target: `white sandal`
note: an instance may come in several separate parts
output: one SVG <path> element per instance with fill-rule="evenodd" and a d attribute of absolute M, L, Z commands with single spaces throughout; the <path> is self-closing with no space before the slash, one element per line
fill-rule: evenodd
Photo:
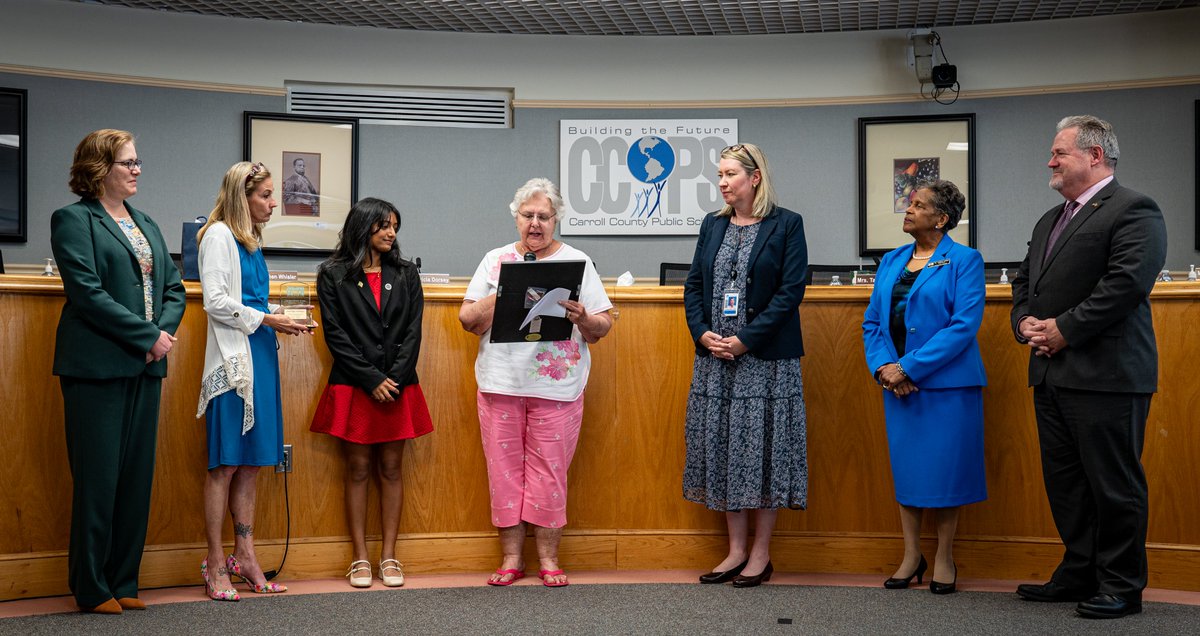
<path fill-rule="evenodd" d="M 390 587 L 398 587 L 404 585 L 404 576 L 401 563 L 394 559 L 388 559 L 380 562 L 379 567 L 380 577 L 384 585 Z M 394 575 L 386 574 L 390 570 L 396 571 Z"/>
<path fill-rule="evenodd" d="M 358 560 L 352 562 L 346 575 L 349 579 L 350 585 L 357 588 L 366 588 L 371 586 L 373 581 L 371 568 L 369 562 L 365 560 Z"/>

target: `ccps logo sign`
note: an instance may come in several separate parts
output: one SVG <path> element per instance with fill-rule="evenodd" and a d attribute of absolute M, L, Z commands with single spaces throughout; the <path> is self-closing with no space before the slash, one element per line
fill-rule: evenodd
<path fill-rule="evenodd" d="M 559 231 L 564 235 L 696 235 L 704 215 L 723 206 L 717 184 L 717 166 L 721 149 L 737 142 L 737 119 L 723 120 L 561 120 L 560 125 L 560 185 L 566 207 Z"/>

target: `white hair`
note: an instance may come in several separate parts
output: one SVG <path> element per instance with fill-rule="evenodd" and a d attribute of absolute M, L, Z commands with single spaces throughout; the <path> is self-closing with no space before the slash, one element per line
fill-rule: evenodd
<path fill-rule="evenodd" d="M 535 196 L 540 195 L 546 196 L 550 202 L 556 218 L 562 215 L 563 202 L 557 186 L 547 178 L 537 177 L 529 180 L 517 190 L 512 201 L 509 206 L 512 216 L 516 217 L 521 206 Z"/>

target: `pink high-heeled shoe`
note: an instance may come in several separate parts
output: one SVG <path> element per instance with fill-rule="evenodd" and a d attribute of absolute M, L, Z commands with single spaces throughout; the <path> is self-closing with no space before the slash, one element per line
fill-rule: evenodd
<path fill-rule="evenodd" d="M 234 589 L 217 590 L 214 583 L 208 578 L 208 563 L 206 557 L 201 564 L 201 571 L 206 587 L 206 592 L 210 599 L 218 601 L 240 601 L 240 594 Z"/>
<path fill-rule="evenodd" d="M 242 574 L 240 565 L 234 555 L 230 554 L 227 558 L 227 566 L 232 575 L 235 575 L 250 587 L 253 592 L 260 594 L 269 594 L 287 592 L 287 586 L 278 583 L 268 582 L 262 585 L 255 584 Z"/>

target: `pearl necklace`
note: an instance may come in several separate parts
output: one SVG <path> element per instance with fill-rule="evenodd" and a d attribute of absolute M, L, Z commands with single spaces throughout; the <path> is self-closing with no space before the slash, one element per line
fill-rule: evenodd
<path fill-rule="evenodd" d="M 911 258 L 914 260 L 927 260 L 931 258 L 933 254 L 933 253 L 928 254 L 930 255 L 921 256 L 917 256 L 914 251 L 914 253 Z"/>

